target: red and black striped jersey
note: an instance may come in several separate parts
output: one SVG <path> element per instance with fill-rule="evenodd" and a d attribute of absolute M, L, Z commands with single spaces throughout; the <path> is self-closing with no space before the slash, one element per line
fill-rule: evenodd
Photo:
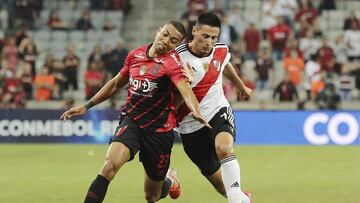
<path fill-rule="evenodd" d="M 125 108 L 126 114 L 136 122 L 139 126 L 139 127 L 150 131 L 161 132 L 165 132 L 173 129 L 176 125 L 174 98 L 175 85 L 184 78 L 181 71 L 182 65 L 178 55 L 175 51 L 152 58 L 148 54 L 151 45 L 147 45 L 135 49 L 130 52 L 127 57 L 123 68 L 121 69 L 120 74 L 124 77 L 129 78 L 128 98 Z"/>

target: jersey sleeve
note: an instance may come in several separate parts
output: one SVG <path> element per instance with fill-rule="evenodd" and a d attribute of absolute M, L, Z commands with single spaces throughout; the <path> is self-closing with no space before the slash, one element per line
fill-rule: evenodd
<path fill-rule="evenodd" d="M 120 72 L 121 75 L 126 78 L 129 77 L 130 73 L 130 61 L 132 57 L 133 53 L 133 51 L 131 51 L 127 56 L 125 60 L 124 65 L 121 69 Z"/>
<path fill-rule="evenodd" d="M 222 69 L 230 62 L 231 56 L 230 50 L 226 44 L 225 46 L 227 50 L 227 53 L 224 60 L 222 64 L 222 68 L 221 66 Z"/>
<path fill-rule="evenodd" d="M 171 79 L 172 83 L 175 85 L 180 81 L 186 77 L 183 75 L 181 69 L 182 71 L 183 66 L 180 60 L 179 56 L 176 52 L 172 52 L 169 57 L 169 58 L 166 62 L 165 67 L 166 65 L 166 72 L 167 76 Z"/>

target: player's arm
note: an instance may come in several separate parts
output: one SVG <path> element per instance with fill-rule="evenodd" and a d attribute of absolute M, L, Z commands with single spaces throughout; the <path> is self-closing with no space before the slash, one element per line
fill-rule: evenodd
<path fill-rule="evenodd" d="M 194 72 L 190 64 L 188 63 L 185 64 L 187 65 L 182 68 L 182 73 L 183 75 L 191 85 L 192 81 L 193 83 L 194 73 Z M 178 109 L 184 102 L 184 100 L 179 91 L 176 91 L 174 100 L 175 108 Z"/>
<path fill-rule="evenodd" d="M 184 101 L 190 111 L 192 116 L 201 123 L 210 128 L 212 128 L 211 127 L 205 118 L 201 115 L 200 111 L 200 107 L 195 95 L 194 94 L 188 82 L 184 79 L 183 79 L 178 82 L 177 82 L 176 86 Z"/>
<path fill-rule="evenodd" d="M 87 110 L 96 105 L 110 98 L 115 95 L 116 92 L 121 88 L 125 86 L 128 82 L 128 77 L 125 77 L 120 74 L 122 73 L 118 73 L 116 76 L 109 81 L 85 104 L 75 107 L 72 108 L 65 112 L 61 115 L 60 119 L 64 120 L 69 119 L 73 116 L 85 114 Z"/>
<path fill-rule="evenodd" d="M 245 85 L 236 72 L 234 68 L 231 63 L 227 63 L 226 65 L 223 73 L 235 86 L 245 97 L 250 97 L 252 93 L 252 90 L 249 88 L 245 86 Z"/>

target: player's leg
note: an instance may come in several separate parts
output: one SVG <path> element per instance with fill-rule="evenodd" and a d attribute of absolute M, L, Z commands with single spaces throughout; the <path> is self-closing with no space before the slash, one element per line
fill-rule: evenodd
<path fill-rule="evenodd" d="M 139 156 L 145 170 L 145 179 L 144 186 L 145 198 L 147 201 L 149 203 L 155 202 L 162 198 L 165 198 L 168 194 L 171 187 L 175 182 L 170 178 L 166 177 L 167 172 L 169 168 L 170 163 L 171 149 L 173 145 L 173 132 L 155 133 L 144 133 L 142 137 L 140 152 Z"/>
<path fill-rule="evenodd" d="M 111 143 L 106 154 L 105 162 L 99 174 L 91 184 L 85 199 L 85 203 L 95 203 L 102 202 L 105 197 L 109 183 L 114 178 L 116 174 L 123 165 L 126 162 L 133 159 L 140 146 L 140 142 L 137 136 L 137 127 L 125 119 L 120 125 L 116 131 L 110 142 Z"/>
<path fill-rule="evenodd" d="M 225 188 L 227 196 L 229 202 L 250 202 L 250 199 L 241 191 L 240 178 L 240 167 L 236 157 L 233 152 L 233 144 L 234 140 L 233 136 L 228 132 L 219 132 L 215 138 L 215 147 L 218 158 L 221 164 L 221 176 L 224 188 Z"/>

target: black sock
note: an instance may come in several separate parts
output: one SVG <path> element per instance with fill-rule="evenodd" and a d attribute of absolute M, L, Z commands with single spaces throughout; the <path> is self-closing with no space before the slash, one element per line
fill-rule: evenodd
<path fill-rule="evenodd" d="M 109 184 L 109 181 L 104 177 L 100 175 L 98 175 L 91 185 L 86 196 L 84 203 L 98 203 L 102 202 L 105 197 L 106 192 Z"/>
<path fill-rule="evenodd" d="M 162 192 L 160 197 L 161 199 L 166 197 L 168 195 L 170 187 L 172 183 L 172 181 L 168 178 L 166 176 L 162 186 Z"/>

